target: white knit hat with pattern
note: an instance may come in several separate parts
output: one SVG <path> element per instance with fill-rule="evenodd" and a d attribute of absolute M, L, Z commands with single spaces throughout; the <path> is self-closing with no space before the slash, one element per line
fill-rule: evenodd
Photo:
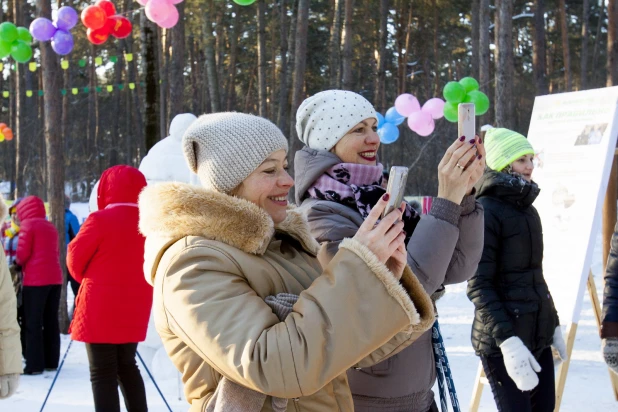
<path fill-rule="evenodd" d="M 268 120 L 254 115 L 231 112 L 218 113 L 203 115 L 190 125 L 183 137 L 182 144 L 185 158 L 190 169 L 197 174 L 202 184 L 205 188 L 223 193 L 229 193 L 241 183 L 274 152 L 282 149 L 287 152 L 288 148 L 287 140 L 278 127 Z"/>
<path fill-rule="evenodd" d="M 357 124 L 366 119 L 373 118 L 377 119 L 376 112 L 372 104 L 362 96 L 353 92 L 341 90 L 328 90 L 316 94 L 303 101 L 296 114 L 296 129 L 298 137 L 303 143 L 311 148 L 321 150 L 329 150 L 333 147 Z"/>

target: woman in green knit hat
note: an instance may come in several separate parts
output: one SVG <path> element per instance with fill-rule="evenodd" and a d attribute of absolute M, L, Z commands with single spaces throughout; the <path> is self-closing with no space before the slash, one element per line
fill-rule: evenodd
<path fill-rule="evenodd" d="M 485 141 L 487 170 L 477 185 L 477 199 L 484 207 L 485 225 L 483 254 L 476 274 L 468 283 L 467 294 L 475 306 L 475 317 L 472 328 L 472 343 L 486 373 L 499 411 L 553 411 L 555 406 L 554 363 L 566 359 L 566 349 L 556 310 L 542 271 L 543 243 L 541 220 L 532 204 L 541 190 L 532 179 L 534 150 L 525 136 L 507 129 L 494 128 L 485 133 Z"/>

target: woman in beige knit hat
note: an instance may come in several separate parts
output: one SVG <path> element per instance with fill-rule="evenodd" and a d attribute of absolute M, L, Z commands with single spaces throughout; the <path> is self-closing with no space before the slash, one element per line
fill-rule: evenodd
<path fill-rule="evenodd" d="M 296 202 L 307 215 L 310 231 L 321 245 L 319 256 L 322 265 L 327 265 L 340 249 L 343 239 L 354 236 L 376 206 L 384 191 L 381 184 L 383 169 L 377 158 L 380 141 L 376 131 L 377 118 L 373 106 L 363 97 L 350 91 L 330 90 L 315 95 L 305 100 L 298 109 L 296 128 L 299 137 L 307 146 L 295 154 Z M 431 294 L 434 301 L 444 294 L 444 285 L 463 282 L 472 277 L 481 256 L 483 244 L 483 210 L 473 197 L 473 186 L 482 174 L 485 161 L 483 143 L 477 138 L 467 141 L 463 137 L 456 140 L 447 151 L 438 168 L 439 185 L 438 197 L 434 198 L 430 213 L 421 217 L 408 204 L 403 215 L 407 261 L 427 293 Z M 385 411 L 425 412 L 437 409 L 432 388 L 436 380 L 436 372 L 431 333 L 427 331 L 413 345 L 379 363 L 351 369 L 348 374 L 356 412 Z M 408 179 L 414 179 L 414 169 Z"/>
<path fill-rule="evenodd" d="M 218 113 L 203 116 L 190 126 L 183 138 L 185 156 L 191 170 L 199 176 L 203 188 L 181 183 L 165 183 L 145 189 L 140 198 L 140 230 L 146 235 L 145 276 L 154 287 L 154 317 L 157 330 L 172 361 L 183 375 L 186 397 L 193 411 L 353 411 L 353 404 L 345 373 L 349 367 L 376 363 L 410 344 L 432 324 L 434 315 L 430 299 L 406 264 L 402 230 L 401 211 L 397 210 L 375 225 L 386 202 L 381 200 L 356 234 L 342 242 L 339 253 L 322 269 L 316 257 L 319 246 L 311 236 L 305 218 L 285 200 L 294 182 L 287 173 L 287 141 L 276 126 L 264 118 L 238 113 Z"/>

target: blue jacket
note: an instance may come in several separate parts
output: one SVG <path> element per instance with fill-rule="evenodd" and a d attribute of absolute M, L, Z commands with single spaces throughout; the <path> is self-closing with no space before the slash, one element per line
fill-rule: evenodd
<path fill-rule="evenodd" d="M 65 209 L 65 244 L 67 247 L 71 240 L 75 238 L 80 229 L 80 225 L 77 218 L 69 209 Z"/>
<path fill-rule="evenodd" d="M 602 337 L 618 337 L 618 223 L 614 229 L 614 233 L 611 239 L 611 247 L 607 263 L 605 275 L 605 281 L 602 316 Z"/>

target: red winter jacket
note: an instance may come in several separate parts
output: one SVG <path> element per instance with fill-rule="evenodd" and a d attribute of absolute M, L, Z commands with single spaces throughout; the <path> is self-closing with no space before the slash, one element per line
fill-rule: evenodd
<path fill-rule="evenodd" d="M 19 240 L 16 255 L 16 263 L 22 266 L 23 280 L 23 286 L 34 286 L 61 285 L 63 281 L 59 255 L 59 235 L 54 225 L 46 219 L 46 214 L 43 201 L 35 196 L 28 196 L 18 205 L 16 210 L 20 225 Z"/>
<path fill-rule="evenodd" d="M 76 303 L 76 307 L 70 331 L 74 340 L 90 343 L 103 343 L 114 344 L 139 342 L 145 339 L 152 302 L 152 287 L 146 282 L 143 272 L 145 238 L 138 232 L 138 223 L 139 211 L 137 205 L 139 192 L 147 185 L 144 175 L 135 168 L 128 166 L 116 166 L 104 171 L 98 187 L 98 206 L 99 210 L 89 215 L 75 238 L 68 246 L 67 263 L 70 274 L 81 284 Z"/>

